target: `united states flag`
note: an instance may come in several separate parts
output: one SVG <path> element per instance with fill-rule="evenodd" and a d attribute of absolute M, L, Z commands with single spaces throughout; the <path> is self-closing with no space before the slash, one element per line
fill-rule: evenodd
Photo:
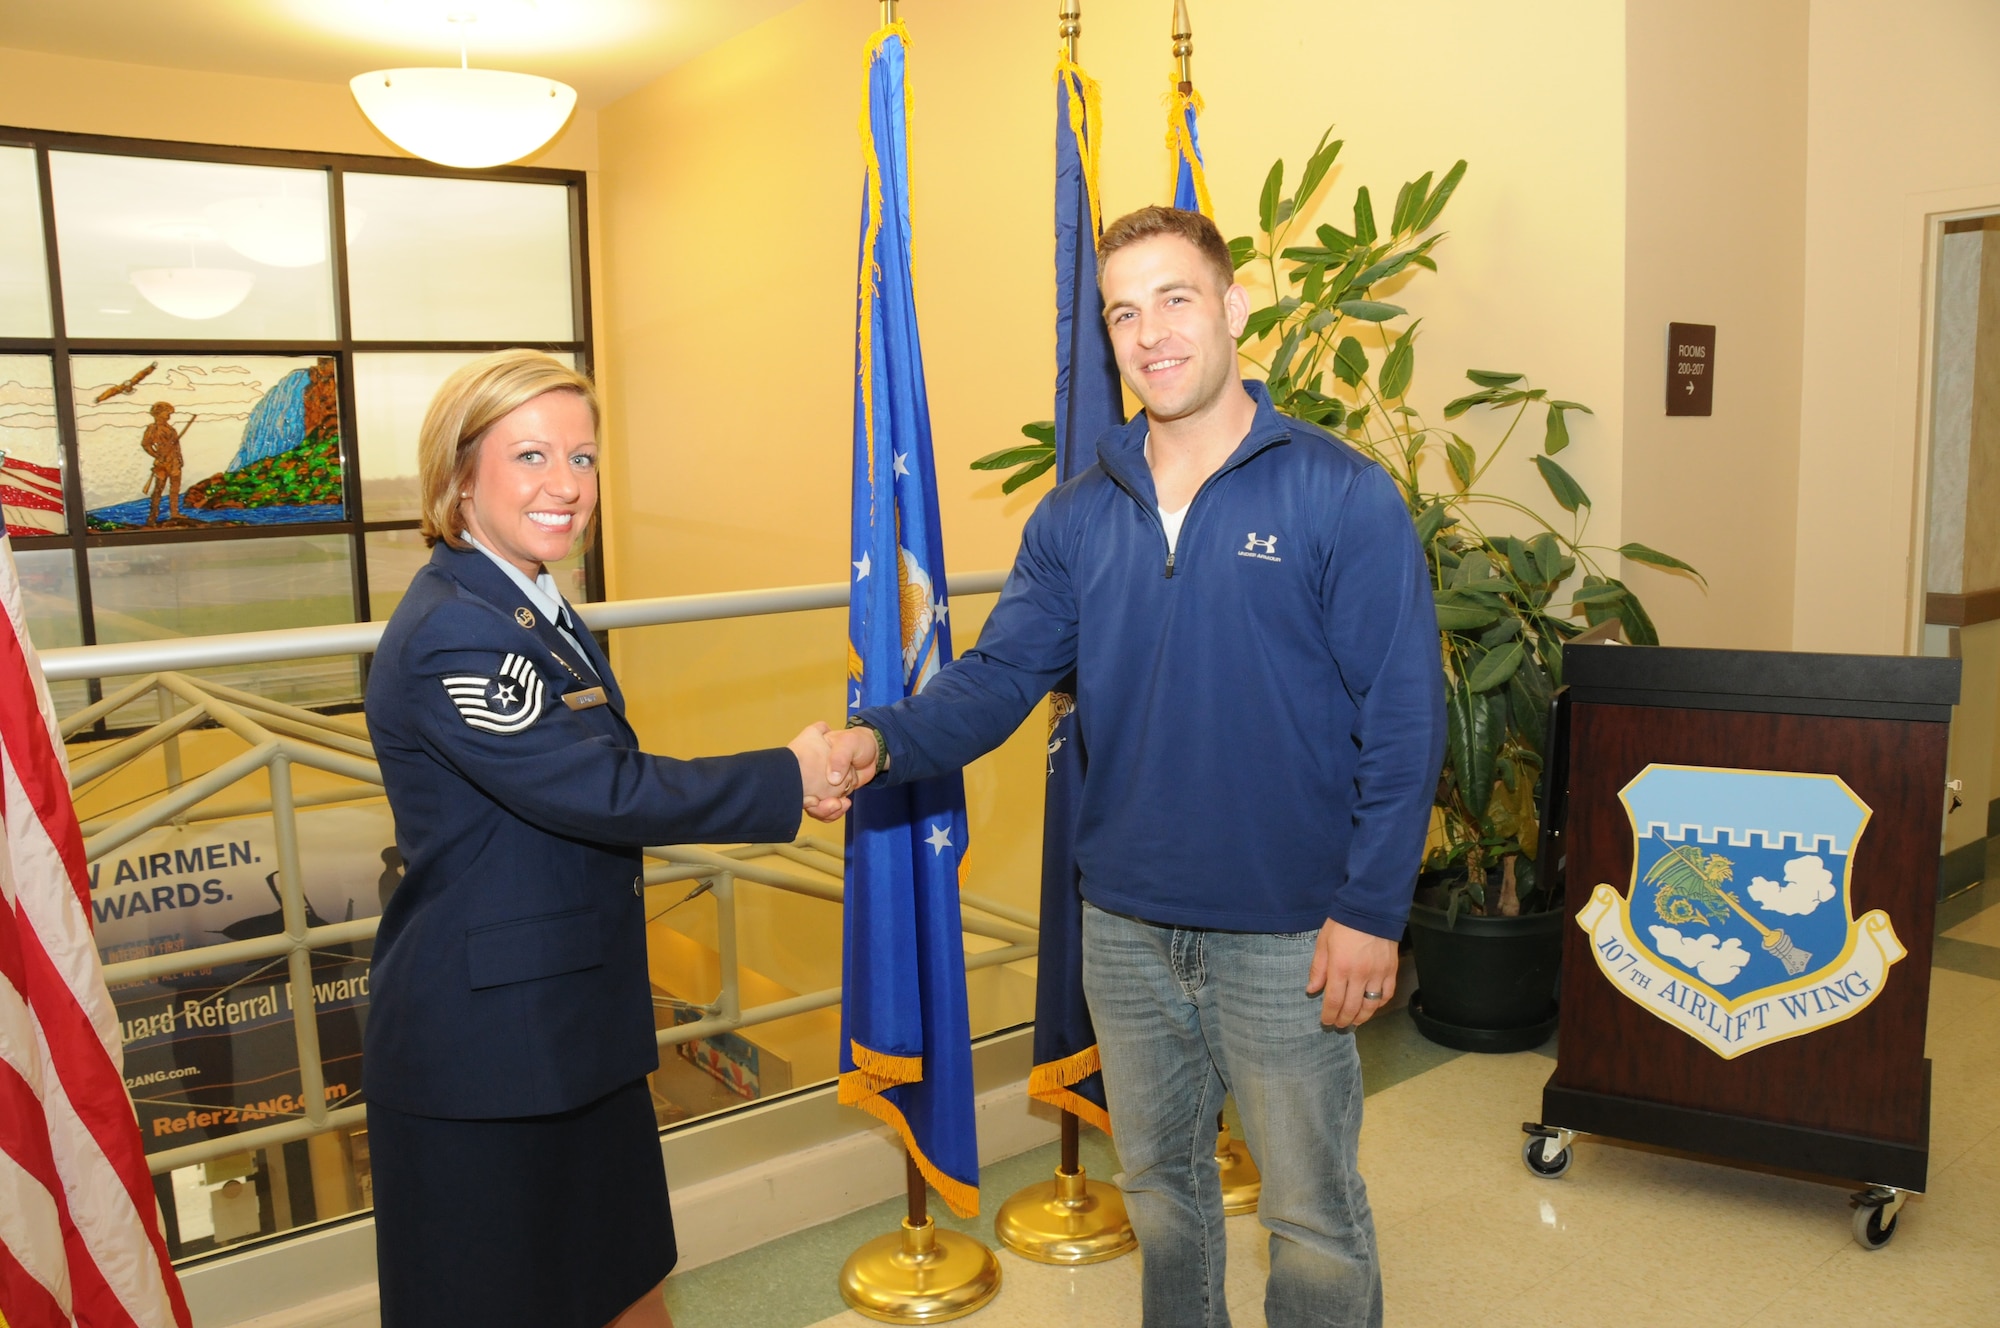
<path fill-rule="evenodd" d="M 93 941 L 82 838 L 68 789 L 65 757 L 50 696 L 26 628 L 23 601 L 11 545 L 0 538 L 0 789 L 5 841 L 0 843 L 0 1317 L 9 1328 L 190 1328 L 189 1312 L 167 1255 L 135 1115 L 123 1086 L 119 1026 Z"/>

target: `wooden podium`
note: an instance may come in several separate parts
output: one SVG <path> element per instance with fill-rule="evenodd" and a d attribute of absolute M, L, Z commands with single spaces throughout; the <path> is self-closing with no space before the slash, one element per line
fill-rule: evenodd
<path fill-rule="evenodd" d="M 1558 1062 L 1543 1092 L 1543 1121 L 1529 1124 L 1524 1159 L 1537 1175 L 1562 1175 L 1575 1134 L 1588 1133 L 1867 1185 L 1857 1197 L 1856 1238 L 1872 1249 L 1888 1241 L 1904 1194 L 1925 1189 L 1929 1131 L 1929 1064 L 1924 1054 L 1948 728 L 1960 681 L 1958 660 L 1604 646 L 1569 649 L 1549 776 L 1545 860 L 1561 864 L 1567 909 Z M 1845 863 L 1846 950 L 1827 942 L 1843 922 L 1829 893 Z"/>

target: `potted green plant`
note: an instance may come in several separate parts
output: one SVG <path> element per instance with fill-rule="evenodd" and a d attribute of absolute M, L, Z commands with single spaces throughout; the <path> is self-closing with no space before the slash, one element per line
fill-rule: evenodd
<path fill-rule="evenodd" d="M 1434 425 L 1411 402 L 1420 321 L 1394 300 L 1420 269 L 1437 272 L 1438 222 L 1467 169 L 1463 159 L 1437 179 L 1431 172 L 1403 185 L 1383 226 L 1367 187 L 1356 190 L 1350 231 L 1326 222 L 1299 234 L 1344 144 L 1328 132 L 1316 146 L 1288 195 L 1282 159 L 1267 172 L 1258 201 L 1259 234 L 1230 241 L 1235 266 L 1267 281 L 1272 300 L 1251 314 L 1240 342 L 1244 362 L 1261 370 L 1278 410 L 1332 431 L 1381 464 L 1402 492 L 1432 574 L 1447 703 L 1447 749 L 1411 927 L 1421 988 L 1411 1012 L 1428 1037 L 1468 1050 L 1512 1050 L 1537 1045 L 1552 1032 L 1563 918 L 1559 888 L 1545 888 L 1539 857 L 1551 700 L 1562 685 L 1563 644 L 1590 629 L 1615 630 L 1633 645 L 1658 644 L 1657 633 L 1638 596 L 1599 561 L 1611 555 L 1700 579 L 1687 563 L 1639 543 L 1589 544 L 1590 497 L 1557 458 L 1572 444 L 1568 418 L 1590 407 L 1553 396 L 1519 372 L 1469 370 L 1470 391 L 1446 404 Z M 1526 451 L 1519 438 L 1538 423 L 1539 447 L 1526 455 L 1564 516 L 1553 522 L 1532 507 L 1480 487 L 1497 465 Z M 1030 441 L 979 458 L 974 468 L 1012 471 L 1002 488 L 1009 493 L 1053 464 L 1053 427 L 1043 421 L 1023 427 Z M 1462 419 L 1480 419 L 1490 440 L 1482 447 L 1449 426 Z M 1490 530 L 1484 518 L 1498 518 L 1512 533 Z"/>

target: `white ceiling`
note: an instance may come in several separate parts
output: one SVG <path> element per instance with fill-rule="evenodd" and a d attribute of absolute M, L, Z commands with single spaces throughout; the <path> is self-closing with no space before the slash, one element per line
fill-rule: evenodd
<path fill-rule="evenodd" d="M 0 46 L 146 65 L 339 84 L 368 69 L 457 63 L 462 32 L 474 66 L 499 67 L 558 79 L 577 88 L 582 105 L 601 106 L 641 87 L 674 66 L 792 6 L 799 0 L 0 0 Z"/>

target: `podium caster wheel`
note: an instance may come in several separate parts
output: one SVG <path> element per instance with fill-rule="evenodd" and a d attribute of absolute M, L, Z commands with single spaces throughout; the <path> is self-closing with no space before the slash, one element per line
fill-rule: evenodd
<path fill-rule="evenodd" d="M 1522 1152 L 1523 1161 L 1533 1175 L 1547 1179 L 1560 1178 L 1569 1170 L 1574 1159 L 1573 1150 L 1556 1139 L 1544 1136 L 1531 1136 L 1524 1141 Z"/>
<path fill-rule="evenodd" d="M 1902 1214 L 1892 1214 L 1885 1223 L 1882 1217 L 1885 1204 L 1861 1204 L 1854 1209 L 1854 1243 L 1866 1250 L 1878 1250 L 1896 1238 L 1896 1222 L 1902 1221 Z"/>

